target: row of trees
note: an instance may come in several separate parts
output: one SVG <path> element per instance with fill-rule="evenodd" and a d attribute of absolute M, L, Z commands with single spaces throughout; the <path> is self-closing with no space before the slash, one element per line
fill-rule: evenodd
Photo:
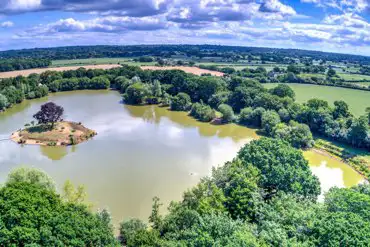
<path fill-rule="evenodd" d="M 370 216 L 367 209 L 370 205 L 370 185 L 362 185 L 347 189 L 332 188 L 326 195 L 323 203 L 316 201 L 320 191 L 319 179 L 312 174 L 301 152 L 294 148 L 284 141 L 273 139 L 263 138 L 247 145 L 241 149 L 235 159 L 218 168 L 213 170 L 211 177 L 203 178 L 197 186 L 185 192 L 181 202 L 172 202 L 168 209 L 169 213 L 162 217 L 158 212 L 161 205 L 158 198 L 154 198 L 152 212 L 149 218 L 149 225 L 137 219 L 133 219 L 120 223 L 120 237 L 121 243 L 127 246 L 306 246 L 367 246 L 370 239 Z"/>
<path fill-rule="evenodd" d="M 21 59 L 17 58 L 19 59 L 0 59 L 0 72 L 29 69 L 36 68 L 42 68 L 49 67 L 51 64 L 51 60 L 47 59 L 38 59 L 34 58 L 30 59 Z"/>
<path fill-rule="evenodd" d="M 159 199 L 155 196 L 148 224 L 138 219 L 125 220 L 120 224 L 118 240 L 114 237 L 110 214 L 106 209 L 93 214 L 86 201 L 83 187 L 75 188 L 69 181 L 64 185 L 62 195 L 56 193 L 55 184 L 46 174 L 38 170 L 23 168 L 12 171 L 0 191 L 0 242 L 5 246 L 116 246 L 121 245 L 130 247 L 143 246 L 292 246 L 367 246 L 370 240 L 370 185 L 365 184 L 349 188 L 333 188 L 325 195 L 323 203 L 316 201 L 321 192 L 318 178 L 313 175 L 301 151 L 294 148 L 285 141 L 267 138 L 262 138 L 244 146 L 233 160 L 218 168 L 214 168 L 210 177 L 205 177 L 194 187 L 185 192 L 180 202 L 171 202 L 166 215 L 159 214 L 161 204 Z"/>
<path fill-rule="evenodd" d="M 21 102 L 25 97 L 30 99 L 30 94 L 39 90 L 43 93 L 32 94 L 39 96 L 45 95 L 49 91 L 63 91 L 81 89 L 102 89 L 110 87 L 121 91 L 125 102 L 131 104 L 158 104 L 169 105 L 172 110 L 190 111 L 191 115 L 203 121 L 211 121 L 214 114 L 213 109 L 221 112 L 223 122 L 235 121 L 241 124 L 260 128 L 269 136 L 278 137 L 291 142 L 297 147 L 312 147 L 312 132 L 357 147 L 370 149 L 369 118 L 368 114 L 358 118 L 351 115 L 345 102 L 337 101 L 333 107 L 329 106 L 328 102 L 314 98 L 305 104 L 296 103 L 294 91 L 288 85 L 280 85 L 270 90 L 265 89 L 257 80 L 232 76 L 223 78 L 210 76 L 197 76 L 177 70 L 163 71 L 143 71 L 139 67 L 127 66 L 121 67 L 108 70 L 90 70 L 80 69 L 73 71 L 58 72 L 48 71 L 38 75 L 33 74 L 28 77 L 18 77 L 10 79 L 4 79 L 0 81 L 0 107 Z M 193 103 L 199 103 L 193 107 L 191 111 Z"/>

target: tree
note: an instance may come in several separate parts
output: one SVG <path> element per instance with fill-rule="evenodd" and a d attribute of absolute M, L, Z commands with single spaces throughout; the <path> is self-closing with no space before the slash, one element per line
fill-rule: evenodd
<path fill-rule="evenodd" d="M 185 93 L 179 93 L 171 100 L 170 109 L 174 111 L 188 111 L 191 106 L 191 99 L 189 95 Z"/>
<path fill-rule="evenodd" d="M 356 119 L 352 122 L 352 123 L 348 131 L 348 135 L 347 136 L 349 144 L 350 142 L 353 146 L 360 147 L 366 147 L 366 145 L 369 145 L 368 135 L 369 129 L 368 120 L 365 115 L 361 117 Z"/>
<path fill-rule="evenodd" d="M 51 124 L 51 129 L 53 128 L 56 122 L 60 121 L 64 111 L 63 107 L 59 106 L 52 102 L 48 102 L 48 103 L 43 104 L 40 111 L 36 113 L 33 117 L 37 120 L 39 124 Z"/>
<path fill-rule="evenodd" d="M 56 188 L 55 183 L 50 176 L 49 176 L 44 172 L 38 169 L 34 168 L 25 167 L 21 167 L 19 168 L 13 169 L 8 175 L 7 179 L 6 184 L 19 183 L 24 182 L 37 185 L 41 187 L 52 191 L 56 191 Z"/>
<path fill-rule="evenodd" d="M 334 101 L 334 105 L 335 107 L 333 112 L 333 116 L 335 119 L 343 117 L 345 118 L 350 116 L 351 115 L 349 111 L 349 107 L 347 103 L 341 100 L 339 101 Z"/>
<path fill-rule="evenodd" d="M 233 121 L 235 117 L 233 109 L 229 105 L 225 104 L 221 104 L 218 108 L 218 110 L 222 115 L 222 121 L 226 123 L 231 122 Z"/>
<path fill-rule="evenodd" d="M 121 223 L 120 224 L 119 233 L 119 237 L 121 244 L 126 246 L 129 242 L 130 244 L 132 240 L 131 240 L 135 235 L 137 233 L 141 231 L 145 231 L 147 228 L 146 224 L 141 221 L 142 220 L 136 219 L 129 219 L 131 220 L 124 221 Z"/>
<path fill-rule="evenodd" d="M 288 85 L 284 84 L 280 84 L 274 88 L 270 89 L 270 92 L 274 95 L 276 95 L 280 97 L 289 97 L 293 99 L 295 99 L 295 92 Z"/>
<path fill-rule="evenodd" d="M 323 108 L 328 108 L 329 106 L 327 101 L 315 98 L 313 99 L 308 100 L 307 105 L 309 107 L 318 110 L 316 109 Z"/>
<path fill-rule="evenodd" d="M 0 111 L 6 108 L 6 106 L 7 108 L 9 104 L 7 98 L 2 94 L 0 94 Z"/>
<path fill-rule="evenodd" d="M 307 162 L 300 151 L 294 148 L 284 141 L 270 138 L 262 138 L 246 145 L 239 151 L 238 156 L 246 167 L 249 164 L 251 164 L 260 170 L 259 186 L 264 189 L 266 199 L 270 198 L 280 191 L 297 196 L 299 198 L 305 198 L 315 200 L 320 193 L 320 184 L 318 178 L 312 174 Z"/>
<path fill-rule="evenodd" d="M 278 125 L 281 122 L 279 114 L 275 111 L 272 111 L 270 110 L 263 113 L 261 119 L 261 125 L 263 129 L 267 135 L 271 135 L 273 130 L 277 124 Z"/>
<path fill-rule="evenodd" d="M 199 120 L 203 122 L 209 122 L 213 120 L 216 117 L 215 112 L 209 105 L 206 105 L 202 103 L 197 103 L 199 102 L 195 103 L 194 103 L 191 109 L 190 114 L 190 115 Z"/>
<path fill-rule="evenodd" d="M 150 91 L 147 84 L 146 84 L 138 82 L 127 87 L 126 92 L 123 96 L 125 102 L 131 104 L 142 104 L 144 101 L 146 97 L 150 95 Z"/>
<path fill-rule="evenodd" d="M 63 202 L 53 188 L 51 189 L 43 182 L 46 175 L 38 175 L 39 180 L 33 181 L 34 176 L 29 174 L 39 174 L 38 170 L 37 172 L 28 172 L 25 177 L 23 172 L 20 180 L 15 180 L 13 175 L 5 185 L 0 188 L 0 241 L 2 245 L 7 246 L 117 246 L 117 242 L 115 239 L 112 228 L 109 227 L 105 218 L 91 212 L 85 206 L 76 204 Z"/>
<path fill-rule="evenodd" d="M 306 124 L 302 124 L 292 121 L 288 125 L 281 123 L 277 125 L 276 125 L 272 132 L 272 137 L 284 140 L 290 143 L 293 147 L 300 148 L 309 148 L 313 146 L 314 142 L 312 134 L 309 128 Z"/>
<path fill-rule="evenodd" d="M 336 75 L 336 71 L 334 69 L 330 68 L 329 69 L 327 72 L 327 75 L 329 78 L 337 76 Z"/>
<path fill-rule="evenodd" d="M 370 123 L 370 107 L 367 107 L 366 110 L 368 117 L 369 125 Z"/>

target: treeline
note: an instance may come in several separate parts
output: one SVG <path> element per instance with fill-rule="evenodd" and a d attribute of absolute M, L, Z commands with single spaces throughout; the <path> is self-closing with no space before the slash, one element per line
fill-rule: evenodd
<path fill-rule="evenodd" d="M 47 59 L 33 58 L 17 58 L 15 59 L 0 59 L 0 72 L 13 71 L 18 70 L 22 70 L 36 68 L 42 68 L 49 67 L 51 64 L 51 60 Z"/>
<path fill-rule="evenodd" d="M 362 64 L 366 65 L 370 64 L 370 57 L 335 53 L 330 53 L 315 51 L 292 49 L 284 49 L 256 47 L 224 46 L 212 45 L 136 45 L 134 46 L 77 46 L 49 48 L 41 48 L 4 51 L 0 52 L 0 58 L 41 58 L 54 60 L 65 59 L 97 58 L 102 57 L 130 57 L 153 56 L 168 58 L 172 56 L 178 56 L 193 57 L 201 59 L 206 58 L 219 58 L 228 61 L 246 61 L 259 60 L 263 62 L 269 63 L 273 62 L 278 63 L 293 63 L 297 58 L 303 63 L 311 63 L 320 60 L 323 62 L 327 61 L 349 63 Z"/>
<path fill-rule="evenodd" d="M 122 67 L 108 70 L 88 70 L 81 68 L 77 70 L 60 72 L 50 71 L 45 72 L 40 75 L 31 75 L 27 77 L 18 77 L 10 79 L 4 79 L 0 81 L 0 107 L 3 108 L 20 102 L 25 98 L 40 97 L 46 95 L 49 90 L 53 92 L 86 89 L 104 89 L 109 87 L 121 91 L 125 102 L 129 104 L 156 104 L 169 105 L 172 110 L 189 111 L 191 115 L 203 121 L 211 121 L 215 109 L 223 115 L 219 121 L 226 122 L 234 121 L 244 125 L 260 128 L 266 135 L 286 140 L 296 147 L 301 148 L 312 147 L 313 141 L 311 132 L 356 147 L 370 149 L 370 143 L 369 116 L 364 113 L 363 117 L 356 118 L 349 112 L 347 103 L 337 100 L 332 108 L 325 100 L 313 99 L 304 104 L 296 103 L 294 91 L 288 85 L 281 85 L 269 90 L 265 89 L 257 80 L 233 76 L 224 78 L 209 76 L 198 76 L 177 70 L 161 71 L 143 71 L 139 67 L 127 66 Z M 256 69 L 255 74 L 265 73 Z"/>
<path fill-rule="evenodd" d="M 120 223 L 118 240 L 114 238 L 110 214 L 106 209 L 95 213 L 90 211 L 81 197 L 83 190 L 74 188 L 69 182 L 64 186 L 62 196 L 56 193 L 54 182 L 43 172 L 32 169 L 23 169 L 12 171 L 0 189 L 0 242 L 5 246 L 123 246 L 131 247 L 142 246 L 225 246 L 229 247 L 294 246 L 367 246 L 370 240 L 370 184 L 364 184 L 349 188 L 333 188 L 326 193 L 322 202 L 317 200 L 321 192 L 319 179 L 313 175 L 301 151 L 294 148 L 285 141 L 267 138 L 262 138 L 244 146 L 233 160 L 213 169 L 210 177 L 202 178 L 198 184 L 184 193 L 181 202 L 171 202 L 165 215 L 159 213 L 162 205 L 159 198 L 154 197 L 151 213 L 147 223 L 137 219 L 127 219 Z"/>

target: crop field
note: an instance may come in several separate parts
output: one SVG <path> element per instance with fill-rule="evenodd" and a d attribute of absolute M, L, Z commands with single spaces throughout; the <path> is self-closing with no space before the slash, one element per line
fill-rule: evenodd
<path fill-rule="evenodd" d="M 76 66 L 95 65 L 112 64 L 118 64 L 139 65 L 154 65 L 155 63 L 156 62 L 145 63 L 139 62 L 135 62 L 130 58 L 91 58 L 89 59 L 83 59 L 63 60 L 53 60 L 52 63 L 51 67 L 55 67 Z"/>
<path fill-rule="evenodd" d="M 342 100 L 348 103 L 351 111 L 354 115 L 359 116 L 365 114 L 365 109 L 370 106 L 370 92 L 352 89 L 334 87 L 317 85 L 303 84 L 287 84 L 296 92 L 296 98 L 297 102 L 307 102 L 309 99 L 316 98 L 322 99 L 328 101 L 332 106 L 335 100 Z M 275 87 L 278 83 L 268 83 L 263 85 L 267 88 Z"/>

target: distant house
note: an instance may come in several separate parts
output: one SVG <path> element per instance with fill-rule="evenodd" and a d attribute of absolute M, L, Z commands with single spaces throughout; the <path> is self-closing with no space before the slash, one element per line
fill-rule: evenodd
<path fill-rule="evenodd" d="M 272 70 L 273 71 L 268 72 L 267 76 L 270 78 L 277 78 L 279 76 L 285 74 L 281 72 L 276 72 Z"/>

